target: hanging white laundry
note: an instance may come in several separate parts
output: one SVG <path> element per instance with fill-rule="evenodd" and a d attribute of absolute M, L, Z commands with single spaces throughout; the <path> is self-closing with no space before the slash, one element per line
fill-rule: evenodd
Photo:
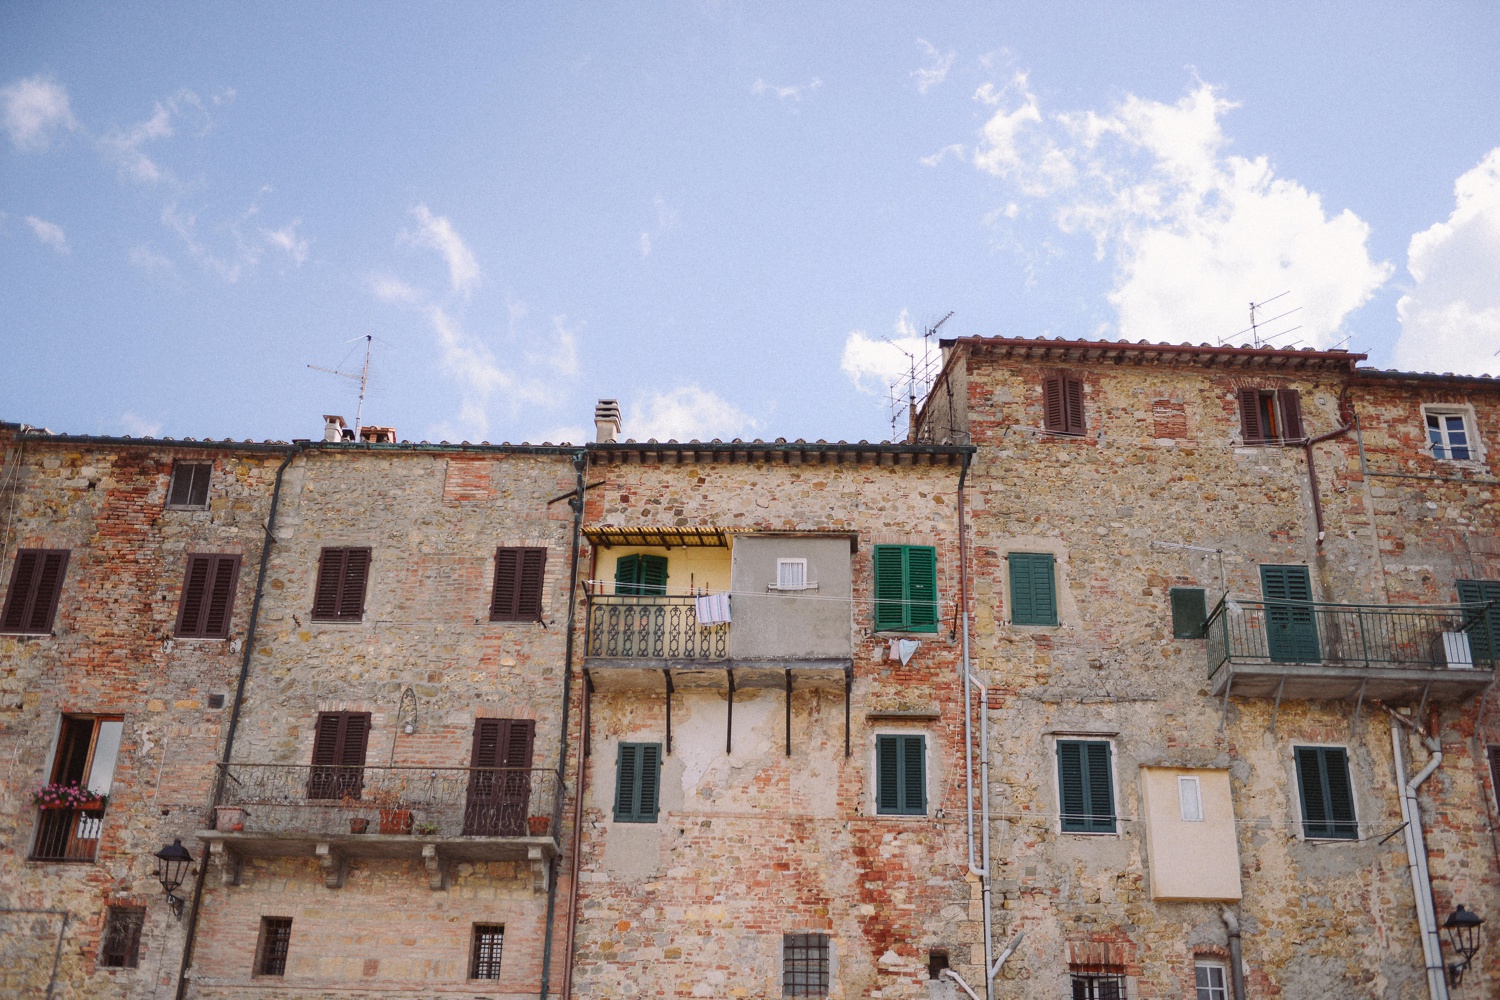
<path fill-rule="evenodd" d="M 903 666 L 908 663 L 920 645 L 920 641 L 902 639 L 900 640 L 892 640 L 889 657 L 893 659 L 899 659 Z"/>
<path fill-rule="evenodd" d="M 729 595 L 725 593 L 700 596 L 695 599 L 695 613 L 699 625 L 708 625 L 730 623 L 731 617 Z"/>

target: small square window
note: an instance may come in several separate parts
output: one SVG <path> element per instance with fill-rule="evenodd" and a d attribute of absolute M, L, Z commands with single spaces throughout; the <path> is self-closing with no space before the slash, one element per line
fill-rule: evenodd
<path fill-rule="evenodd" d="M 113 968 L 136 968 L 139 963 L 139 948 L 145 913 L 144 907 L 134 906 L 109 906 L 106 910 L 103 930 L 98 955 L 97 966 Z"/>
<path fill-rule="evenodd" d="M 1196 777 L 1186 776 L 1179 776 L 1178 781 L 1180 812 L 1181 819 L 1185 822 L 1202 822 L 1204 818 L 1203 814 L 1200 779 Z"/>
<path fill-rule="evenodd" d="M 263 917 L 261 921 L 260 939 L 258 944 L 254 972 L 256 976 L 284 976 L 287 962 L 292 924 L 292 917 Z"/>
<path fill-rule="evenodd" d="M 469 978 L 494 980 L 500 978 L 504 931 L 503 925 L 475 924 L 473 931 L 472 953 Z"/>
<path fill-rule="evenodd" d="M 1226 967 L 1221 963 L 1200 961 L 1195 963 L 1196 1000 L 1228 1000 L 1229 995 L 1226 980 Z"/>
<path fill-rule="evenodd" d="M 1059 625 L 1054 557 L 1047 553 L 1012 552 L 1007 555 L 1009 574 L 1012 623 L 1020 625 L 1045 625 L 1054 626 Z"/>
<path fill-rule="evenodd" d="M 212 463 L 198 463 L 176 462 L 173 467 L 166 506 L 170 509 L 205 509 L 208 505 L 210 479 L 213 469 Z"/>
<path fill-rule="evenodd" d="M 829 988 L 830 969 L 829 938 L 828 934 L 784 934 L 782 962 L 783 996 L 792 997 L 811 997 L 826 996 Z"/>
<path fill-rule="evenodd" d="M 1483 459 L 1482 450 L 1475 431 L 1472 410 L 1466 406 L 1427 406 L 1422 407 L 1427 438 L 1427 449 L 1434 459 L 1446 461 L 1477 461 Z"/>
<path fill-rule="evenodd" d="M 1170 596 L 1173 624 L 1173 638 L 1201 639 L 1207 618 L 1206 593 L 1202 588 L 1171 588 Z"/>
<path fill-rule="evenodd" d="M 800 590 L 807 589 L 809 585 L 807 579 L 807 560 L 803 558 L 777 558 L 777 590 Z"/>
<path fill-rule="evenodd" d="M 1125 976 L 1116 974 L 1071 973 L 1072 1000 L 1127 1000 Z"/>

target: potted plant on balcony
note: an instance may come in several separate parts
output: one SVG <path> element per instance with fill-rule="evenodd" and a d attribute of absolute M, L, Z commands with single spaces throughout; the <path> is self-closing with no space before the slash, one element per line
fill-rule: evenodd
<path fill-rule="evenodd" d="M 73 783 L 54 782 L 43 785 L 33 791 L 32 800 L 42 810 L 89 810 L 102 809 L 108 801 L 107 794 L 97 793 Z"/>
<path fill-rule="evenodd" d="M 414 818 L 404 795 L 406 782 L 402 781 L 392 786 L 379 789 L 370 799 L 379 811 L 379 834 L 411 834 Z"/>
<path fill-rule="evenodd" d="M 356 813 L 363 805 L 363 801 L 346 790 L 339 800 L 340 809 L 349 815 L 350 834 L 364 834 L 368 828 L 369 822 L 368 817 Z"/>
<path fill-rule="evenodd" d="M 242 806 L 215 806 L 215 829 L 222 832 L 241 831 L 244 827 L 244 818 L 248 813 Z"/>
<path fill-rule="evenodd" d="M 543 815 L 533 815 L 527 818 L 528 831 L 531 836 L 536 837 L 546 836 L 551 825 L 551 817 Z"/>

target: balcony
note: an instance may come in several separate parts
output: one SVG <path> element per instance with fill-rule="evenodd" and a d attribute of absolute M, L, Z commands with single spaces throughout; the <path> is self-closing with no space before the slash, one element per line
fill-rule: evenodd
<path fill-rule="evenodd" d="M 702 625 L 697 620 L 694 596 L 647 596 L 590 595 L 585 656 L 590 657 L 641 661 L 694 660 L 726 660 L 729 656 L 729 623 Z"/>
<path fill-rule="evenodd" d="M 1395 702 L 1417 700 L 1444 702 L 1463 701 L 1482 691 L 1494 679 L 1494 651 L 1500 647 L 1500 616 L 1493 603 L 1483 606 L 1393 606 L 1261 601 L 1225 598 L 1211 612 L 1204 629 L 1211 690 L 1214 695 L 1259 698 L 1325 700 L 1360 697 Z"/>
<path fill-rule="evenodd" d="M 39 811 L 38 831 L 30 859 L 34 861 L 59 862 L 92 862 L 95 858 L 105 807 L 103 804 L 85 808 L 44 808 Z"/>
<path fill-rule="evenodd" d="M 556 855 L 561 803 L 561 776 L 554 770 L 452 767 L 380 766 L 341 767 L 263 764 L 225 764 L 218 827 L 199 834 L 225 862 L 224 883 L 236 884 L 245 858 L 313 857 L 320 861 L 328 887 L 341 887 L 350 859 L 417 860 L 425 864 L 432 889 L 442 888 L 447 866 L 452 862 L 531 861 L 534 879 L 545 885 L 545 862 Z M 222 829 L 237 820 L 242 829 Z"/>

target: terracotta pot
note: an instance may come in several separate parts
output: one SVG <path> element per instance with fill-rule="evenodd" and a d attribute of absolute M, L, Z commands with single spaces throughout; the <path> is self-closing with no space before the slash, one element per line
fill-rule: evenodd
<path fill-rule="evenodd" d="M 380 809 L 379 814 L 379 834 L 410 834 L 413 824 L 413 813 L 408 809 Z"/>
<path fill-rule="evenodd" d="M 551 818 L 546 816 L 532 816 L 528 818 L 528 829 L 531 836 L 546 836 L 551 824 Z"/>
<path fill-rule="evenodd" d="M 354 817 L 350 819 L 350 830 L 351 834 L 362 834 L 366 832 L 369 824 L 368 818 L 362 817 Z"/>
<path fill-rule="evenodd" d="M 218 806 L 215 810 L 215 828 L 223 833 L 243 829 L 243 823 L 246 812 L 242 807 Z"/>

